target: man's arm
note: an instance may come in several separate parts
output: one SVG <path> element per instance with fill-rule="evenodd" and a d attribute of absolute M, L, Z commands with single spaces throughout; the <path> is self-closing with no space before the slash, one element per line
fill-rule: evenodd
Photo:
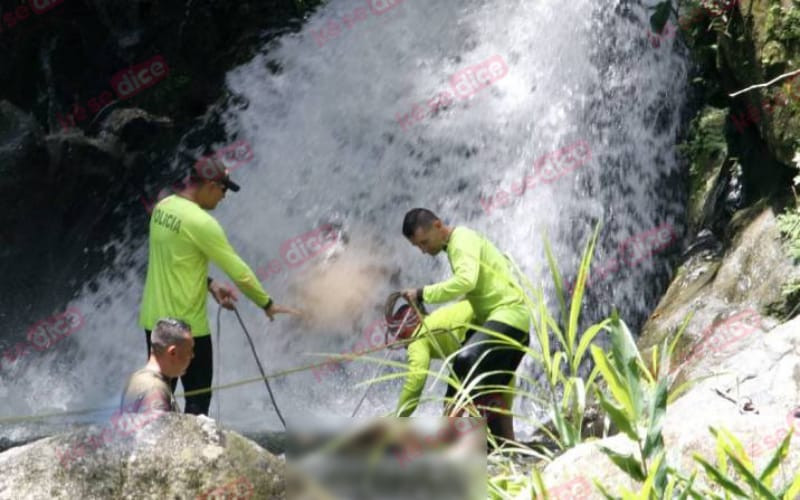
<path fill-rule="evenodd" d="M 430 363 L 430 347 L 427 339 L 419 339 L 408 345 L 408 370 L 397 406 L 396 414 L 400 417 L 408 417 L 416 410 L 419 400 L 424 388 Z"/>
<path fill-rule="evenodd" d="M 242 292 L 257 305 L 263 308 L 271 301 L 270 297 L 261 285 L 257 277 L 249 267 L 238 255 L 230 244 L 222 228 L 216 220 L 210 218 L 201 227 L 196 239 L 197 245 L 207 258 L 225 272 Z"/>
<path fill-rule="evenodd" d="M 428 303 L 440 303 L 450 301 L 465 295 L 476 287 L 480 269 L 480 238 L 475 234 L 471 232 L 459 237 L 458 247 L 454 248 L 452 253 L 451 262 L 454 274 L 451 278 L 442 282 L 424 287 L 421 300 Z"/>

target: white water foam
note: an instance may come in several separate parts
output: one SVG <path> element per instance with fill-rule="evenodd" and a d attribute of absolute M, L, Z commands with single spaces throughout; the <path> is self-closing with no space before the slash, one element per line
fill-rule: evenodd
<path fill-rule="evenodd" d="M 617 12 L 616 0 L 535 1 L 483 0 L 405 1 L 379 15 L 369 10 L 348 28 L 343 23 L 364 1 L 334 0 L 313 14 L 301 32 L 285 36 L 227 76 L 230 89 L 246 99 L 247 105 L 226 110 L 228 132 L 252 143 L 256 161 L 238 169 L 234 176 L 243 186 L 214 212 L 241 254 L 254 269 L 279 256 L 282 243 L 329 222 L 345 234 L 328 263 L 347 262 L 339 290 L 328 282 L 325 296 L 348 312 L 322 326 L 307 327 L 282 317 L 270 324 L 259 310 L 242 297 L 240 307 L 269 373 L 319 360 L 303 353 L 352 351 L 364 327 L 379 317 L 384 296 L 397 287 L 417 287 L 450 275 L 444 255 L 431 259 L 410 246 L 399 231 L 404 213 L 417 205 L 431 208 L 451 224 L 465 224 L 487 235 L 498 247 L 509 253 L 534 282 L 546 282 L 542 237 L 546 231 L 568 279 L 574 274 L 580 254 L 596 220 L 605 222 L 597 261 L 614 255 L 621 241 L 666 222 L 680 226 L 685 206 L 673 180 L 679 166 L 675 151 L 688 64 L 665 43 L 656 50 L 648 42 L 645 9 Z M 86 326 L 71 336 L 68 352 L 55 347 L 37 358 L 19 361 L 1 389 L 9 416 L 116 404 L 125 377 L 144 363 L 144 339 L 136 321 L 143 282 L 146 248 L 129 256 L 137 265 L 123 281 L 110 281 L 72 303 L 85 312 Z M 375 373 L 375 364 L 351 363 L 318 379 L 310 372 L 290 375 L 272 383 L 284 415 L 349 415 L 365 389 L 354 385 Z M 592 158 L 576 170 L 518 196 L 509 192 L 510 204 L 486 212 L 479 201 L 524 179 L 536 159 L 578 141 L 587 142 Z M 507 74 L 467 99 L 461 99 L 403 129 L 396 119 L 450 87 L 450 76 L 499 55 L 507 66 Z M 641 291 L 664 272 L 666 264 L 656 256 L 593 285 L 599 302 L 618 305 L 623 314 L 646 314 L 653 300 Z M 280 428 L 262 383 L 255 383 L 221 392 L 222 421 L 239 428 L 253 430 Z M 224 313 L 220 384 L 257 376 L 255 364 L 233 316 Z M 294 269 L 285 269 L 263 283 L 280 304 L 305 297 L 298 290 L 315 284 L 312 262 Z M 359 416 L 378 415 L 391 410 L 399 393 L 399 381 L 374 386 Z M 320 45 L 312 32 L 339 21 L 341 32 Z M 419 412 L 435 415 L 440 405 L 429 402 Z M 536 408 L 518 401 L 517 410 L 530 415 Z M 531 428 L 521 423 L 522 438 Z M 526 359 L 523 370 L 534 369 Z"/>

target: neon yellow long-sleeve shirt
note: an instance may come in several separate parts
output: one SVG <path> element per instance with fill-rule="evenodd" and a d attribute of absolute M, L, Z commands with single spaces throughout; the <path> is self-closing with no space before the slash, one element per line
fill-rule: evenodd
<path fill-rule="evenodd" d="M 140 326 L 151 331 L 158 319 L 168 316 L 183 320 L 189 324 L 195 337 L 207 336 L 210 332 L 207 316 L 206 305 L 208 262 L 213 262 L 225 273 L 248 298 L 261 307 L 265 306 L 270 298 L 251 269 L 237 254 L 229 242 L 220 224 L 209 214 L 194 202 L 173 194 L 163 199 L 154 207 L 149 226 L 148 268 L 139 318 Z"/>
<path fill-rule="evenodd" d="M 423 288 L 423 301 L 427 303 L 441 303 L 464 297 L 470 302 L 474 311 L 476 323 L 482 324 L 490 320 L 501 322 L 526 332 L 529 330 L 530 314 L 523 297 L 523 291 L 512 275 L 510 264 L 507 258 L 488 240 L 469 228 L 460 226 L 453 229 L 446 250 L 453 274 L 450 279 Z"/>
<path fill-rule="evenodd" d="M 473 322 L 473 311 L 469 301 L 460 302 L 443 307 L 428 315 L 413 333 L 414 341 L 408 345 L 408 371 L 397 407 L 396 414 L 401 417 L 408 417 L 415 411 L 426 382 L 431 359 L 444 359 L 458 350 L 464 341 L 468 327 L 464 324 Z"/>

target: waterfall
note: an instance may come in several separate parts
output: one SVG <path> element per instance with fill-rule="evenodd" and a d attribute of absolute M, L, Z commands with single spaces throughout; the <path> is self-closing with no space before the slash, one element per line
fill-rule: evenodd
<path fill-rule="evenodd" d="M 609 0 L 436 0 L 334 0 L 312 14 L 300 32 L 284 35 L 228 74 L 226 83 L 234 97 L 220 110 L 229 136 L 251 148 L 253 159 L 237 167 L 232 177 L 243 186 L 239 193 L 230 193 L 213 214 L 277 303 L 311 308 L 315 315 L 306 323 L 282 316 L 272 323 L 242 295 L 238 303 L 269 373 L 323 360 L 307 352 L 349 353 L 374 336 L 384 298 L 393 290 L 433 283 L 451 274 L 445 256 L 422 256 L 401 234 L 402 217 L 409 208 L 428 207 L 453 226 L 463 224 L 481 232 L 510 255 L 534 283 L 549 282 L 541 237 L 548 235 L 566 278 L 573 280 L 583 247 L 598 220 L 604 224 L 594 261 L 606 270 L 592 282 L 587 314 L 594 319 L 613 305 L 635 323 L 650 312 L 670 273 L 665 254 L 679 248 L 686 200 L 676 151 L 689 67 L 674 38 L 651 45 L 646 7 Z M 137 320 L 148 250 L 145 244 L 120 257 L 120 267 L 134 263 L 122 277 L 104 279 L 98 290 L 88 290 L 68 305 L 82 311 L 84 325 L 56 345 L 2 369 L 3 416 L 116 405 L 126 377 L 145 362 L 145 342 Z M 328 415 L 348 416 L 366 388 L 355 385 L 376 373 L 375 363 L 352 362 L 277 378 L 272 387 L 286 419 Z M 235 428 L 251 431 L 280 428 L 262 384 L 254 383 L 223 390 L 212 402 L 211 413 Z M 222 321 L 222 349 L 215 385 L 257 376 L 256 367 L 233 315 L 225 312 Z M 373 387 L 359 415 L 378 415 L 391 411 L 399 393 L 399 380 Z M 653 243 L 656 228 L 669 228 L 675 237 L 667 244 Z M 32 428 L 23 424 L 0 434 L 13 437 Z M 435 415 L 439 406 L 430 402 L 417 412 Z M 217 305 L 208 303 L 212 328 Z M 518 403 L 517 411 L 533 412 L 531 405 Z M 110 413 L 84 417 L 97 423 Z M 526 358 L 522 370 L 536 370 Z M 212 265 L 212 276 L 224 278 Z"/>

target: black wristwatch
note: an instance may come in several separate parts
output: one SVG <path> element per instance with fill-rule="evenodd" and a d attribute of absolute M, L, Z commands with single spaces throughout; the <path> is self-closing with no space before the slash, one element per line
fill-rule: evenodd
<path fill-rule="evenodd" d="M 417 300 L 421 305 L 424 301 L 423 296 L 423 293 L 424 287 L 422 288 L 418 288 L 417 291 Z"/>
<path fill-rule="evenodd" d="M 211 277 L 207 277 L 207 289 L 210 290 L 210 286 L 213 280 Z"/>
<path fill-rule="evenodd" d="M 261 308 L 265 311 L 267 311 L 273 304 L 273 300 L 270 298 L 266 304 Z"/>

